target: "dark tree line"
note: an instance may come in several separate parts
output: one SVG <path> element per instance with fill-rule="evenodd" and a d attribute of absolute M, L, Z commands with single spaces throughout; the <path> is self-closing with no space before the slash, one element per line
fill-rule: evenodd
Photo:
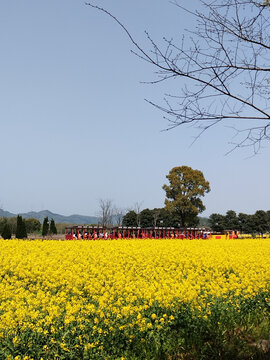
<path fill-rule="evenodd" d="M 6 239 L 11 238 L 12 235 L 14 235 L 18 238 L 26 238 L 28 233 L 32 233 L 40 231 L 41 227 L 41 223 L 37 219 L 33 218 L 23 219 L 19 214 L 17 217 L 13 217 L 9 218 L 5 217 L 0 218 L 0 233 L 2 237 Z"/>
<path fill-rule="evenodd" d="M 25 220 L 21 217 L 23 216 L 18 215 L 17 218 L 17 224 L 16 231 L 15 235 L 17 239 L 22 239 L 27 238 L 27 234 Z"/>
<path fill-rule="evenodd" d="M 31 226 L 32 222 L 31 219 L 27 219 L 29 220 L 26 224 L 26 220 L 22 218 L 23 217 L 19 215 L 16 217 L 8 218 L 4 217 L 0 218 L 0 233 L 3 239 L 10 239 L 14 233 L 16 238 L 20 239 L 27 238 L 27 227 Z"/>
<path fill-rule="evenodd" d="M 14 235 L 19 239 L 27 238 L 27 234 L 32 233 L 39 233 L 41 230 L 41 224 L 39 220 L 34 218 L 23 219 L 19 214 L 17 217 L 13 217 L 9 218 L 5 217 L 0 218 L 0 235 L 5 239 L 10 239 Z M 45 218 L 43 224 L 42 231 L 42 235 L 57 234 L 57 231 L 55 223 L 53 218 L 49 223 L 48 218 Z M 45 227 L 43 226 L 45 221 Z"/>
<path fill-rule="evenodd" d="M 181 227 L 181 217 L 179 213 L 169 211 L 164 208 L 156 208 L 152 210 L 147 208 L 138 213 L 133 210 L 129 211 L 123 218 L 122 225 L 125 226 L 141 226 L 142 228 L 153 227 Z M 196 216 L 189 220 L 186 226 L 199 226 L 199 217 Z"/>
<path fill-rule="evenodd" d="M 237 215 L 235 211 L 230 210 L 224 215 L 219 214 L 215 213 L 209 217 L 211 227 L 214 231 L 221 232 L 225 230 L 237 230 L 243 233 L 247 233 L 252 234 L 270 232 L 270 210 L 266 211 L 260 210 L 256 211 L 253 215 L 241 213 Z"/>
<path fill-rule="evenodd" d="M 253 215 L 241 213 L 237 215 L 235 211 L 230 210 L 224 215 L 215 213 L 210 215 L 208 223 L 200 224 L 201 219 L 198 217 L 194 218 L 193 221 L 188 224 L 189 227 L 209 226 L 214 232 L 221 232 L 225 230 L 237 230 L 243 233 L 247 233 L 252 234 L 270 232 L 270 211 L 257 210 Z M 148 209 L 142 210 L 139 214 L 140 224 L 138 224 L 138 214 L 132 210 L 125 215 L 123 219 L 123 226 L 131 226 L 152 227 L 180 227 L 181 225 L 180 217 L 176 213 L 172 213 L 163 208 L 157 208 L 152 210 Z"/>

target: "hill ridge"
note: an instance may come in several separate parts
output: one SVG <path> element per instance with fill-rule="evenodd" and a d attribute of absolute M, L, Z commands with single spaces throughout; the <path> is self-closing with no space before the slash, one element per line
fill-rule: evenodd
<path fill-rule="evenodd" d="M 51 212 L 50 210 L 32 211 L 24 213 L 20 212 L 15 214 L 8 211 L 6 211 L 2 209 L 0 209 L 0 217 L 15 217 L 20 214 L 23 218 L 27 219 L 32 217 L 37 219 L 41 222 L 43 222 L 44 218 L 47 217 L 50 219 L 53 218 L 56 223 L 78 224 L 80 225 L 83 224 L 94 224 L 98 223 L 98 217 L 75 214 L 69 215 L 67 216 Z"/>

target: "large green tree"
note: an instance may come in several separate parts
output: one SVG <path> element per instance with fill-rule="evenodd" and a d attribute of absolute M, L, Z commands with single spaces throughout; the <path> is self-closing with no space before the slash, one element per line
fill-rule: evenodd
<path fill-rule="evenodd" d="M 259 210 L 253 215 L 254 219 L 254 220 L 256 232 L 262 233 L 269 231 L 269 227 L 268 216 L 267 212 L 266 212 L 262 210 Z"/>
<path fill-rule="evenodd" d="M 137 215 L 135 211 L 132 210 L 128 212 L 123 218 L 122 222 L 123 226 L 137 226 Z"/>
<path fill-rule="evenodd" d="M 34 218 L 29 218 L 25 220 L 26 228 L 27 232 L 30 233 L 36 232 L 40 231 L 41 227 L 41 224 L 39 220 Z"/>
<path fill-rule="evenodd" d="M 239 228 L 236 230 L 240 230 L 243 233 L 250 233 L 250 234 L 254 233 L 254 224 L 253 215 L 251 215 L 243 213 L 239 213 L 238 216 L 238 220 Z"/>
<path fill-rule="evenodd" d="M 153 211 L 152 211 L 147 208 L 143 210 L 140 213 L 141 227 L 145 228 L 149 227 L 153 227 L 154 225 L 154 216 Z"/>
<path fill-rule="evenodd" d="M 217 213 L 214 213 L 210 215 L 209 219 L 210 223 L 210 227 L 211 227 L 213 231 L 217 232 L 221 232 L 223 231 L 227 228 L 226 224 L 226 221 L 225 216 Z"/>
<path fill-rule="evenodd" d="M 225 219 L 226 229 L 229 230 L 234 230 L 239 229 L 239 220 L 235 211 L 231 210 L 229 210 L 226 212 Z"/>
<path fill-rule="evenodd" d="M 163 185 L 163 189 L 166 191 L 165 209 L 171 212 L 179 215 L 180 225 L 183 227 L 187 226 L 195 220 L 198 214 L 205 210 L 205 207 L 201 199 L 204 195 L 210 191 L 210 187 L 209 182 L 205 180 L 203 173 L 199 170 L 195 170 L 187 166 L 182 166 L 178 167 L 173 167 L 167 176 L 170 185 Z"/>
<path fill-rule="evenodd" d="M 157 209 L 159 210 L 158 217 L 156 221 L 156 226 L 160 227 L 180 227 L 181 223 L 181 221 L 179 216 L 180 215 L 175 212 L 166 210 L 167 209 L 163 208 L 161 209 Z"/>

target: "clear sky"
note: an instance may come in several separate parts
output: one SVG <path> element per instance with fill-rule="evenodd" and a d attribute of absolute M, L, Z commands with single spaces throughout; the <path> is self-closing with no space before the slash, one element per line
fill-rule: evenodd
<path fill-rule="evenodd" d="M 187 165 L 202 171 L 211 186 L 211 191 L 204 199 L 206 210 L 203 215 L 207 216 L 214 212 L 225 213 L 229 208 L 238 212 L 253 213 L 259 209 L 270 210 L 269 182 L 270 174 L 269 160 L 270 148 L 266 147 L 256 156 L 248 159 L 251 150 L 236 151 L 225 157 L 232 134 L 230 129 L 220 126 L 212 129 L 191 146 L 195 134 L 194 129 L 179 127 L 172 131 L 162 132 L 167 126 L 162 114 L 143 99 L 162 101 L 164 90 L 173 91 L 179 87 L 180 83 L 164 85 L 147 85 L 142 82 L 154 79 L 153 68 L 130 53 L 132 47 L 125 34 L 113 20 L 88 6 L 82 0 L 0 0 L 0 32 L 1 46 L 0 69 L 0 123 L 1 147 L 0 206 L 5 210 L 17 212 L 48 210 L 66 215 L 74 214 L 97 215 L 99 198 L 114 200 L 116 207 L 131 208 L 135 202 L 142 202 L 142 208 L 162 207 L 164 203 L 164 193 L 162 186 L 170 169 L 175 166 Z M 123 22 L 138 41 L 148 47 L 143 30 L 148 31 L 157 42 L 164 36 L 181 38 L 185 28 L 191 29 L 195 25 L 193 19 L 166 0 L 109 1 L 101 0 L 96 3 L 107 8 Z M 194 9 L 199 6 L 199 0 L 191 0 L 188 6 Z"/>

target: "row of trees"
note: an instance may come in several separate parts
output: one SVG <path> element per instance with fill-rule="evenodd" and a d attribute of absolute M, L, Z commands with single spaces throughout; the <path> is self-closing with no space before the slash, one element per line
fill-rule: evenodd
<path fill-rule="evenodd" d="M 227 230 L 237 230 L 242 232 L 251 234 L 269 232 L 270 230 L 270 211 L 259 210 L 252 215 L 241 213 L 237 215 L 235 211 L 231 210 L 227 211 L 226 215 L 216 214 L 211 215 L 208 223 L 198 216 L 205 208 L 201 198 L 210 191 L 210 187 L 209 182 L 205 180 L 203 173 L 199 170 L 195 170 L 187 166 L 181 166 L 172 168 L 166 177 L 170 183 L 163 185 L 166 195 L 164 208 L 146 209 L 141 210 L 139 202 L 122 217 L 122 226 L 160 227 L 182 227 L 209 226 L 213 231 L 220 232 Z M 112 216 L 109 217 L 111 206 L 111 201 L 101 201 L 101 205 L 103 218 L 103 226 L 108 220 L 112 221 Z M 121 222 L 116 224 L 121 225 Z"/>
<path fill-rule="evenodd" d="M 12 234 L 14 234 L 16 233 L 18 217 L 11 217 L 9 218 L 5 217 L 1 217 L 0 220 L 0 234 L 1 234 L 5 225 L 7 224 L 10 229 Z M 31 233 L 38 232 L 41 230 L 41 225 L 40 221 L 34 218 L 29 218 L 23 220 L 25 224 L 26 230 L 27 233 Z"/>
<path fill-rule="evenodd" d="M 199 170 L 195 170 L 187 166 L 175 167 L 166 176 L 170 184 L 162 186 L 166 193 L 165 207 L 161 209 L 152 209 L 154 210 L 145 209 L 141 211 L 131 210 L 123 217 L 123 226 L 133 226 L 150 227 L 154 226 L 190 227 L 198 226 L 200 222 L 198 214 L 202 212 L 205 208 L 201 198 L 210 191 L 210 187 L 209 182 L 205 180 L 203 173 Z M 226 215 L 216 214 L 212 214 L 209 219 L 209 225 L 213 231 L 221 232 L 225 230 L 237 230 L 247 233 L 260 233 L 269 232 L 270 228 L 270 211 L 257 210 L 255 214 L 251 215 L 240 213 L 237 215 L 235 211 L 229 210 Z"/>
<path fill-rule="evenodd" d="M 53 234 L 57 234 L 57 230 L 54 219 L 51 219 L 50 223 L 48 217 L 45 217 L 43 221 L 42 232 L 42 236 L 52 235 Z"/>
<path fill-rule="evenodd" d="M 251 214 L 240 213 L 237 215 L 235 211 L 230 210 L 224 215 L 219 214 L 215 213 L 209 216 L 210 226 L 214 231 L 221 232 L 225 230 L 238 230 L 243 233 L 247 233 L 252 234 L 270 232 L 270 210 L 266 211 L 260 210 L 256 211 L 255 214 L 249 215 Z"/>
<path fill-rule="evenodd" d="M 259 210 L 252 214 L 239 213 L 238 216 L 235 211 L 230 210 L 224 215 L 215 213 L 210 215 L 209 219 L 203 218 L 195 217 L 186 225 L 192 227 L 201 226 L 205 227 L 209 226 L 214 232 L 221 232 L 225 230 L 238 230 L 244 233 L 248 233 L 252 234 L 269 232 L 270 228 L 270 210 L 267 211 Z M 154 227 L 181 227 L 181 217 L 175 212 L 172 213 L 164 208 L 156 208 L 151 210 L 147 208 L 140 211 L 138 209 L 130 210 L 123 216 L 122 223 L 117 225 L 129 226 Z M 53 219 L 49 222 L 48 217 L 44 218 L 42 229 L 39 220 L 33 218 L 27 219 L 23 219 L 20 215 L 16 218 L 0 218 L 0 234 L 5 239 L 11 238 L 13 234 L 18 238 L 26 238 L 28 233 L 39 232 L 41 231 L 42 236 L 57 234 L 57 229 Z M 63 224 L 63 229 L 67 225 Z"/>
<path fill-rule="evenodd" d="M 156 208 L 152 210 L 146 208 L 139 212 L 139 213 L 134 210 L 130 210 L 123 218 L 122 225 L 125 226 L 140 226 L 144 228 L 147 227 L 181 227 L 181 216 L 175 212 L 171 212 L 163 208 Z M 187 224 L 187 226 L 198 226 L 200 221 L 199 217 L 195 215 Z"/>
<path fill-rule="evenodd" d="M 167 177 L 169 184 L 162 185 L 166 193 L 165 208 L 147 209 L 140 211 L 139 203 L 124 215 L 122 223 L 124 226 L 159 227 L 182 227 L 209 226 L 213 231 L 220 232 L 227 230 L 237 230 L 243 233 L 262 233 L 270 231 L 270 211 L 257 210 L 255 214 L 251 215 L 240 213 L 237 215 L 235 211 L 229 210 L 226 215 L 216 214 L 212 214 L 209 219 L 209 223 L 200 223 L 200 219 L 198 216 L 205 208 L 201 198 L 210 191 L 210 186 L 208 181 L 206 181 L 202 172 L 187 166 L 181 166 L 172 168 Z"/>
<path fill-rule="evenodd" d="M 197 227 L 195 226 L 209 227 L 216 232 L 221 232 L 225 230 L 237 230 L 243 233 L 247 233 L 252 234 L 270 232 L 270 211 L 257 210 L 254 214 L 249 214 L 239 213 L 238 216 L 234 210 L 230 210 L 224 215 L 215 213 L 210 215 L 209 219 L 195 217 L 186 225 L 189 227 Z M 123 218 L 123 226 L 160 227 L 181 227 L 181 217 L 176 213 L 171 213 L 164 208 L 156 209 L 151 210 L 149 209 L 143 209 L 139 214 L 132 210 L 127 213 Z"/>
<path fill-rule="evenodd" d="M 24 219 L 19 214 L 17 217 L 13 217 L 9 218 L 4 217 L 0 218 L 0 232 L 1 236 L 5 239 L 10 239 L 14 234 L 16 238 L 22 239 L 23 238 L 27 238 L 27 234 L 32 233 L 37 233 L 41 231 L 41 224 L 39 220 L 34 218 Z M 57 231 L 55 223 L 53 218 L 49 223 L 48 217 L 46 217 L 43 222 L 42 231 L 42 236 L 57 234 Z"/>
<path fill-rule="evenodd" d="M 150 227 L 191 227 L 198 226 L 200 221 L 198 215 L 206 209 L 201 198 L 210 191 L 210 185 L 200 170 L 195 170 L 187 166 L 173 167 L 166 177 L 169 183 L 163 185 L 166 195 L 164 208 L 156 208 L 152 210 L 148 209 L 140 210 L 140 204 L 137 202 L 134 208 L 123 215 L 123 211 L 116 209 L 113 205 L 111 200 L 100 200 L 100 224 L 103 226 L 115 225 Z M 249 233 L 262 232 L 269 231 L 270 223 L 270 211 L 266 212 L 262 210 L 257 211 L 254 215 L 249 215 L 240 213 L 237 217 L 235 212 L 230 209 L 225 216 L 218 214 L 212 214 L 210 217 L 210 225 L 213 230 L 220 232 L 224 230 L 238 230 Z M 15 236 L 21 238 L 27 237 L 27 228 L 26 223 L 36 229 L 40 230 L 41 225 L 39 221 L 35 219 L 30 219 L 24 220 L 18 215 Z M 43 222 L 42 231 L 42 236 L 57 234 L 56 224 L 52 218 L 50 223 L 48 217 L 45 217 Z M 3 223 L 3 237 L 8 237 L 8 235 L 14 233 L 6 218 Z"/>
<path fill-rule="evenodd" d="M 2 218 L 0 222 L 1 234 L 1 236 L 5 239 L 9 239 L 11 238 L 13 233 L 15 234 L 16 238 L 26 238 L 27 236 L 26 223 L 24 219 L 22 219 L 22 216 L 18 215 L 16 219 L 16 225 L 15 232 L 12 231 L 12 227 L 9 222 L 7 218 Z"/>
<path fill-rule="evenodd" d="M 165 208 L 158 208 L 153 210 L 145 209 L 141 211 L 141 204 L 137 202 L 126 214 L 123 210 L 116 208 L 113 204 L 111 200 L 100 200 L 100 225 L 105 226 L 115 224 L 117 225 L 151 227 L 149 226 L 170 226 L 179 227 L 196 226 L 199 222 L 198 214 L 206 209 L 201 199 L 204 195 L 210 191 L 210 186 L 208 181 L 206 181 L 202 172 L 187 166 L 173 167 L 167 176 L 169 184 L 164 184 L 162 188 L 166 192 Z"/>

